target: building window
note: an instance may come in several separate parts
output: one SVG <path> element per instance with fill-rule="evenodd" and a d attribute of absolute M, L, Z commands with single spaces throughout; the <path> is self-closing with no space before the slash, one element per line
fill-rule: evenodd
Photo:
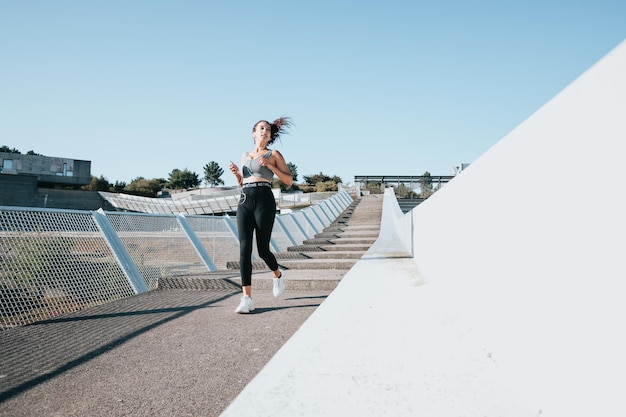
<path fill-rule="evenodd" d="M 13 168 L 13 160 L 7 159 L 6 158 L 3 162 L 3 168 L 8 170 L 12 170 Z"/>

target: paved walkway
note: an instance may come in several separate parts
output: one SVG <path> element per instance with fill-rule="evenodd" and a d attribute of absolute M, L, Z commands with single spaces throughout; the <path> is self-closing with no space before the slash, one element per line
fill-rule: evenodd
<path fill-rule="evenodd" d="M 125 299 L 76 314 L 8 331 L 0 336 L 0 350 L 2 354 L 2 367 L 0 416 L 217 416 L 327 296 L 330 290 L 289 291 L 283 299 L 274 299 L 269 291 L 255 293 L 256 311 L 250 315 L 234 315 L 234 309 L 238 303 L 239 290 L 160 290 Z"/>
<path fill-rule="evenodd" d="M 222 412 L 333 290 L 348 270 L 343 269 L 290 269 L 287 273 L 287 291 L 278 300 L 271 295 L 269 272 L 254 272 L 253 295 L 257 308 L 252 315 L 233 314 L 240 295 L 238 271 L 229 271 L 209 274 L 203 278 L 168 281 L 161 289 L 97 307 L 0 333 L 0 416 L 217 416 Z M 353 226 L 369 223 L 379 224 L 382 196 L 366 196 L 356 207 L 348 223 Z"/>

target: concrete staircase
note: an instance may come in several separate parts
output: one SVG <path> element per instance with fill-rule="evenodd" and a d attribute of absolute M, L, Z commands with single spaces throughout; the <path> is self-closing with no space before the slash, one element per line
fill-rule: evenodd
<path fill-rule="evenodd" d="M 315 237 L 276 255 L 280 267 L 285 271 L 286 291 L 295 290 L 333 290 L 344 276 L 369 248 L 378 237 L 382 213 L 383 195 L 367 195 L 354 200 L 335 221 Z M 240 281 L 239 261 L 228 261 L 226 270 L 214 271 L 195 276 L 163 278 L 159 279 L 159 288 L 166 289 L 239 289 Z M 269 291 L 273 287 L 272 275 L 263 260 L 254 260 L 253 265 L 253 290 Z"/>
<path fill-rule="evenodd" d="M 313 238 L 305 241 L 301 245 L 289 247 L 286 252 L 280 252 L 275 254 L 281 268 L 285 270 L 315 270 L 326 269 L 349 270 L 369 248 L 378 237 L 382 212 L 382 205 L 383 195 L 367 195 L 354 200 L 334 222 Z M 254 260 L 253 265 L 253 270 L 263 270 L 267 271 L 267 267 L 262 260 Z M 227 263 L 227 269 L 239 269 L 239 261 L 231 261 Z"/>

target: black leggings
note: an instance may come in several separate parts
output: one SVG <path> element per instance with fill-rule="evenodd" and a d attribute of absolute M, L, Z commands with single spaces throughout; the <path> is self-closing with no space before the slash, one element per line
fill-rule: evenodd
<path fill-rule="evenodd" d="M 240 267 L 242 286 L 250 286 L 252 277 L 252 263 L 251 259 L 253 246 L 253 235 L 256 230 L 256 241 L 258 254 L 272 271 L 277 270 L 279 266 L 275 257 L 270 248 L 270 241 L 276 213 L 276 205 L 273 193 L 269 187 L 250 187 L 242 189 L 236 215 L 240 246 Z"/>

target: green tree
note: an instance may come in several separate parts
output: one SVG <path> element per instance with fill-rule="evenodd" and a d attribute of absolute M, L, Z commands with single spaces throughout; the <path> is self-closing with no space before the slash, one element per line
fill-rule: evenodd
<path fill-rule="evenodd" d="M 434 193 L 431 175 L 427 170 L 422 176 L 424 177 L 419 181 L 421 190 L 421 198 L 425 199 L 429 197 Z"/>
<path fill-rule="evenodd" d="M 127 185 L 125 182 L 121 181 L 116 181 L 114 185 L 112 186 L 111 191 L 116 192 L 123 192 Z"/>
<path fill-rule="evenodd" d="M 394 187 L 394 191 L 397 198 L 404 198 L 411 199 L 418 198 L 420 194 L 418 194 L 405 184 L 403 183 L 399 183 L 397 187 L 395 185 Z"/>
<path fill-rule="evenodd" d="M 342 182 L 341 178 L 337 176 L 330 177 L 320 172 L 321 173 L 308 176 L 303 176 L 304 182 L 305 180 L 305 185 L 297 187 L 304 192 L 313 192 L 338 191 L 338 184 Z"/>
<path fill-rule="evenodd" d="M 316 174 L 308 176 L 305 175 L 303 178 L 306 184 L 311 186 L 315 186 L 318 182 L 322 182 L 329 181 L 330 177 L 320 172 L 319 174 Z"/>
<path fill-rule="evenodd" d="M 20 152 L 18 149 L 14 148 L 9 148 L 8 146 L 4 145 L 0 147 L 0 152 L 9 153 L 20 154 Z"/>
<path fill-rule="evenodd" d="M 164 186 L 166 182 L 164 179 L 153 179 L 149 180 L 142 177 L 138 177 L 130 182 L 123 190 L 126 193 L 130 194 L 143 196 L 148 197 L 156 197 L 159 191 L 161 191 Z"/>
<path fill-rule="evenodd" d="M 307 185 L 315 186 L 317 183 L 322 182 L 333 182 L 336 184 L 338 184 L 342 182 L 341 178 L 337 176 L 330 177 L 320 172 L 321 173 L 309 176 L 304 176 L 303 178 Z"/>
<path fill-rule="evenodd" d="M 315 191 L 317 192 L 321 192 L 338 191 L 338 182 L 333 181 L 335 180 L 329 180 L 331 181 L 320 182 L 316 183 L 315 187 Z"/>
<path fill-rule="evenodd" d="M 297 167 L 296 165 L 290 162 L 288 162 L 287 165 L 291 174 L 294 184 L 297 180 L 298 174 Z"/>
<path fill-rule="evenodd" d="M 190 189 L 195 188 L 199 186 L 201 182 L 197 174 L 186 169 L 182 171 L 178 169 L 174 169 L 169 175 L 168 181 L 167 181 L 169 188 L 176 189 Z"/>
<path fill-rule="evenodd" d="M 81 189 L 91 191 L 109 191 L 111 185 L 106 178 L 105 179 L 102 175 L 98 178 L 92 175 L 91 179 L 90 184 L 81 187 Z"/>
<path fill-rule="evenodd" d="M 205 184 L 211 186 L 209 187 L 214 187 L 218 185 L 224 185 L 224 181 L 221 178 L 224 172 L 217 162 L 212 161 L 204 166 L 204 180 Z"/>

